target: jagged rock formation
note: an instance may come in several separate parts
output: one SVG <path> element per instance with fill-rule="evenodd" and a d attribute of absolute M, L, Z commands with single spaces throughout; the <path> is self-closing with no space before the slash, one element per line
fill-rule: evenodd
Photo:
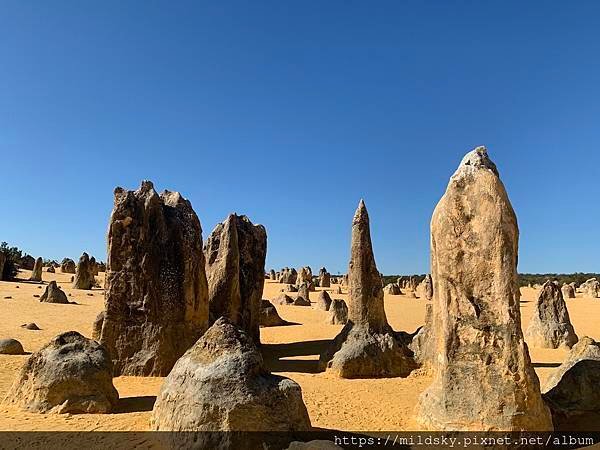
<path fill-rule="evenodd" d="M 30 280 L 31 281 L 41 282 L 42 280 L 42 275 L 43 259 L 39 256 L 35 261 Z"/>
<path fill-rule="evenodd" d="M 200 223 L 190 203 L 178 193 L 166 191 L 159 196 L 150 181 L 144 181 L 137 191 L 127 191 L 121 188 L 115 189 L 114 207 L 110 219 L 108 239 L 108 272 L 106 276 L 105 312 L 100 341 L 107 348 L 115 366 L 115 375 L 166 376 L 177 360 L 206 330 L 208 323 L 208 292 L 202 248 L 202 232 Z"/>
<path fill-rule="evenodd" d="M 327 350 L 320 356 L 320 366 L 342 378 L 366 378 L 407 376 L 415 366 L 411 351 L 396 339 L 396 335 L 389 325 L 385 314 L 381 278 L 376 266 L 371 243 L 369 218 L 365 203 L 361 200 L 354 216 L 352 224 L 351 255 L 349 266 L 349 301 L 348 322 Z"/>
<path fill-rule="evenodd" d="M 181 357 L 165 380 L 155 403 L 151 419 L 151 429 L 158 431 L 256 431 L 283 432 L 306 431 L 311 428 L 309 416 L 303 401 L 300 386 L 290 379 L 270 374 L 265 367 L 261 354 L 257 349 L 251 336 L 233 324 L 227 319 L 222 317 L 216 321 L 202 337 Z M 231 435 L 202 433 L 198 435 L 190 435 L 194 448 L 221 448 L 222 442 L 208 442 L 203 439 L 228 439 Z M 182 448 L 191 446 L 184 443 Z"/>
<path fill-rule="evenodd" d="M 225 222 L 217 225 L 207 240 L 204 247 L 209 297 L 209 323 L 213 323 L 220 317 L 226 317 L 235 324 L 246 331 L 259 343 L 260 302 L 262 298 L 264 283 L 264 269 L 267 247 L 266 229 L 261 225 L 253 225 L 247 217 L 230 214 Z"/>
<path fill-rule="evenodd" d="M 47 286 L 39 301 L 47 303 L 70 304 L 69 303 L 67 296 L 60 288 L 55 281 L 51 281 Z"/>
<path fill-rule="evenodd" d="M 106 349 L 96 342 L 85 337 L 73 330 L 57 336 L 28 359 L 4 400 L 5 404 L 12 404 L 30 412 L 49 413 L 108 413 L 116 406 L 119 396 L 112 382 L 112 364 Z"/>
<path fill-rule="evenodd" d="M 585 297 L 598 298 L 600 297 L 600 282 L 596 280 L 596 278 L 589 279 L 580 286 L 580 289 Z"/>
<path fill-rule="evenodd" d="M 521 329 L 517 275 L 518 235 L 517 220 L 495 165 L 488 157 L 486 149 L 479 147 L 465 156 L 449 183 L 444 195 L 436 207 L 431 222 L 431 273 L 434 284 L 433 299 L 434 360 L 432 385 L 421 395 L 416 418 L 423 428 L 437 430 L 471 430 L 536 431 L 553 430 L 549 411 L 542 401 L 538 379 L 533 369 Z"/>
<path fill-rule="evenodd" d="M 538 296 L 532 318 L 525 333 L 525 337 L 529 345 L 534 347 L 549 348 L 558 348 L 562 346 L 570 348 L 579 340 L 570 321 L 568 310 L 561 291 L 557 284 L 550 281 L 544 283 Z"/>
<path fill-rule="evenodd" d="M 89 256 L 85 251 L 80 258 L 77 267 L 75 278 L 73 282 L 73 287 L 77 289 L 89 290 L 95 285 L 94 270 L 91 264 Z"/>

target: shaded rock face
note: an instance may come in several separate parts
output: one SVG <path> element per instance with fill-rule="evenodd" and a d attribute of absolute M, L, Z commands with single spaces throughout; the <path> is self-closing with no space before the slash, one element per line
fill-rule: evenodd
<path fill-rule="evenodd" d="M 549 411 L 542 401 L 538 379 L 533 369 L 521 329 L 517 277 L 518 231 L 517 220 L 495 165 L 488 157 L 486 149 L 479 147 L 465 156 L 450 182 L 444 195 L 436 207 L 431 222 L 431 273 L 434 284 L 432 324 L 435 354 L 432 385 L 421 395 L 416 418 L 424 428 L 436 430 L 466 430 L 540 431 L 553 429 Z"/>
<path fill-rule="evenodd" d="M 23 269 L 28 270 L 33 270 L 35 265 L 36 261 L 31 255 L 26 255 L 21 258 L 19 262 L 19 266 Z"/>
<path fill-rule="evenodd" d="M 317 309 L 322 309 L 320 310 L 328 311 L 330 307 L 332 301 L 327 291 L 319 291 L 317 295 L 316 306 Z"/>
<path fill-rule="evenodd" d="M 76 265 L 75 263 L 72 259 L 66 258 L 62 260 L 61 267 L 61 272 L 64 273 L 68 273 L 75 274 L 76 272 Z"/>
<path fill-rule="evenodd" d="M 261 225 L 253 225 L 247 217 L 230 214 L 225 222 L 217 225 L 207 240 L 204 249 L 209 297 L 209 312 L 210 324 L 220 317 L 226 317 L 235 324 L 249 333 L 258 344 L 259 339 L 260 305 L 264 284 L 264 269 L 267 247 L 266 229 Z"/>
<path fill-rule="evenodd" d="M 286 292 L 298 292 L 298 288 L 294 285 L 290 284 L 292 285 L 287 285 L 285 289 Z"/>
<path fill-rule="evenodd" d="M 318 282 L 320 287 L 330 287 L 331 285 L 331 276 L 327 271 L 325 267 L 322 267 L 319 272 Z"/>
<path fill-rule="evenodd" d="M 559 427 L 571 418 L 580 416 L 593 412 L 600 413 L 600 391 L 598 387 L 600 383 L 600 343 L 586 336 L 573 346 L 566 359 L 547 379 L 543 389 L 543 397 L 550 408 L 555 426 Z"/>
<path fill-rule="evenodd" d="M 309 306 L 310 304 L 310 293 L 309 284 L 306 282 L 302 282 L 298 287 L 298 298 L 301 298 L 308 302 Z"/>
<path fill-rule="evenodd" d="M 35 261 L 34 265 L 30 279 L 30 281 L 35 281 L 39 282 L 42 281 L 42 273 L 43 261 L 41 257 L 38 257 Z"/>
<path fill-rule="evenodd" d="M 21 343 L 15 339 L 10 338 L 8 339 L 0 339 L 0 354 L 7 355 L 21 355 L 25 354 L 24 350 Z"/>
<path fill-rule="evenodd" d="M 427 303 L 426 308 L 425 323 L 417 332 L 409 346 L 409 348 L 413 351 L 415 360 L 418 364 L 430 368 L 434 361 L 434 350 L 435 352 L 432 325 L 432 305 Z"/>
<path fill-rule="evenodd" d="M 395 338 L 395 334 L 389 325 L 385 314 L 381 278 L 376 266 L 371 243 L 369 218 L 365 203 L 361 200 L 354 216 L 352 224 L 351 257 L 348 276 L 349 284 L 349 299 L 348 322 L 329 347 L 320 357 L 320 367 L 329 371 L 342 378 L 366 378 L 407 376 L 416 366 L 410 350 Z"/>
<path fill-rule="evenodd" d="M 55 269 L 54 266 L 49 266 L 46 271 L 49 273 L 55 273 Z"/>
<path fill-rule="evenodd" d="M 265 327 L 282 326 L 290 324 L 281 318 L 278 313 L 274 305 L 270 301 L 262 299 L 261 301 L 260 318 L 260 326 Z"/>
<path fill-rule="evenodd" d="M 105 311 L 100 311 L 102 312 L 99 312 L 94 321 L 92 328 L 92 339 L 93 339 L 99 342 L 101 334 L 105 316 Z"/>
<path fill-rule="evenodd" d="M 600 297 L 600 282 L 595 279 L 597 278 L 592 278 L 581 284 L 580 288 L 582 292 L 585 297 L 598 298 Z"/>
<path fill-rule="evenodd" d="M 395 283 L 388 283 L 384 288 L 384 293 L 390 295 L 398 295 L 402 294 L 402 292 L 399 286 Z"/>
<path fill-rule="evenodd" d="M 95 282 L 94 273 L 94 269 L 91 264 L 89 256 L 85 251 L 80 258 L 77 267 L 75 278 L 73 282 L 73 287 L 77 289 L 90 290 L 94 286 Z"/>
<path fill-rule="evenodd" d="M 202 248 L 202 232 L 200 223 L 190 203 L 178 193 L 166 191 L 159 196 L 150 181 L 144 181 L 137 191 L 127 191 L 119 187 L 115 191 L 114 206 L 110 220 L 108 236 L 108 272 L 106 276 L 105 312 L 100 341 L 108 350 L 113 360 L 116 375 L 163 376 L 169 373 L 176 361 L 206 330 L 208 323 L 208 292 Z"/>
<path fill-rule="evenodd" d="M 312 426 L 303 400 L 300 386 L 290 379 L 270 374 L 265 367 L 261 354 L 257 349 L 251 336 L 233 324 L 227 319 L 222 317 L 216 321 L 202 337 L 179 359 L 171 372 L 165 380 L 155 403 L 151 419 L 151 429 L 159 431 L 264 431 L 279 432 L 306 431 Z M 211 448 L 208 442 L 195 443 L 194 448 Z M 191 439 L 211 439 L 210 435 L 191 436 Z M 218 443 L 212 442 L 212 448 L 218 448 Z"/>
<path fill-rule="evenodd" d="M 274 269 L 271 269 L 269 273 L 269 279 L 272 280 L 276 280 L 277 278 L 277 277 L 276 273 Z"/>
<path fill-rule="evenodd" d="M 561 289 L 562 294 L 564 299 L 567 299 L 576 298 L 576 294 L 574 286 L 570 284 L 564 284 Z"/>
<path fill-rule="evenodd" d="M 344 300 L 340 299 L 333 299 L 329 309 L 329 315 L 326 321 L 326 323 L 333 325 L 346 325 L 348 318 L 348 308 Z"/>
<path fill-rule="evenodd" d="M 39 301 L 47 303 L 70 304 L 69 303 L 67 296 L 60 288 L 55 281 L 51 281 L 47 286 Z"/>
<path fill-rule="evenodd" d="M 529 345 L 535 347 L 556 349 L 563 346 L 570 348 L 579 340 L 570 321 L 569 314 L 561 290 L 555 282 L 547 281 L 543 286 L 538 296 L 532 318 L 525 333 L 525 337 Z"/>
<path fill-rule="evenodd" d="M 30 357 L 23 367 L 18 377 L 10 389 L 4 402 L 15 405 L 31 412 L 48 413 L 108 413 L 116 406 L 119 396 L 112 382 L 112 364 L 106 349 L 96 342 L 86 338 L 73 330 L 59 335 Z"/>
<path fill-rule="evenodd" d="M 98 275 L 99 271 L 98 267 L 98 263 L 96 261 L 95 257 L 92 256 L 89 260 L 90 271 L 93 276 L 94 276 Z"/>
<path fill-rule="evenodd" d="M 293 303 L 294 306 L 311 306 L 311 305 L 310 301 L 301 296 L 297 296 Z"/>

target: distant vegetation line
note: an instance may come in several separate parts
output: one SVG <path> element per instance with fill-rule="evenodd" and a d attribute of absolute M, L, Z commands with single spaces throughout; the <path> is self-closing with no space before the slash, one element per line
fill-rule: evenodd
<path fill-rule="evenodd" d="M 561 285 L 565 283 L 569 284 L 573 282 L 578 286 L 591 278 L 596 278 L 600 280 L 600 273 L 588 273 L 576 272 L 578 273 L 564 274 L 555 273 L 537 274 L 528 274 L 530 273 L 519 274 L 519 286 L 521 287 L 538 284 L 540 285 L 549 280 L 557 280 Z M 425 276 L 425 274 L 414 274 L 410 275 L 383 275 L 384 284 L 395 282 L 400 278 L 404 279 L 412 276 L 412 277 L 416 278 L 417 283 L 421 282 Z"/>

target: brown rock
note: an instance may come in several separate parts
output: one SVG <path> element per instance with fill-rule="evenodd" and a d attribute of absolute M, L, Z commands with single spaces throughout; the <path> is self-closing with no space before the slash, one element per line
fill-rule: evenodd
<path fill-rule="evenodd" d="M 429 368 L 431 367 L 434 361 L 435 353 L 432 325 L 432 304 L 428 303 L 426 306 L 425 322 L 423 326 L 419 328 L 410 345 L 409 348 L 413 351 L 415 360 L 419 365 Z"/>
<path fill-rule="evenodd" d="M 525 333 L 525 338 L 530 346 L 544 348 L 550 348 L 554 349 L 563 346 L 570 348 L 579 340 L 570 321 L 568 310 L 561 291 L 557 284 L 550 281 L 546 281 L 538 295 L 532 318 Z"/>
<path fill-rule="evenodd" d="M 66 273 L 75 274 L 76 272 L 76 265 L 75 263 L 72 259 L 68 258 L 64 258 L 61 264 L 61 271 L 62 273 Z"/>
<path fill-rule="evenodd" d="M 567 299 L 576 298 L 575 288 L 570 284 L 564 284 L 561 289 L 562 293 L 564 299 Z"/>
<path fill-rule="evenodd" d="M 298 287 L 298 297 L 302 297 L 304 300 L 308 301 L 310 306 L 310 294 L 309 283 L 306 282 L 302 282 Z"/>
<path fill-rule="evenodd" d="M 307 431 L 311 428 L 309 416 L 303 401 L 300 386 L 288 378 L 272 375 L 265 368 L 261 354 L 257 349 L 251 336 L 233 324 L 227 319 L 222 317 L 216 321 L 204 335 L 179 360 L 165 380 L 155 403 L 151 419 L 151 429 L 158 431 L 256 431 L 282 432 Z M 228 439 L 230 435 L 202 433 L 190 435 L 190 443 L 177 443 L 180 448 L 233 448 L 229 446 L 223 447 L 222 439 Z"/>
<path fill-rule="evenodd" d="M 599 298 L 600 296 L 600 282 L 596 280 L 596 278 L 589 279 L 580 286 L 580 288 L 584 296 L 584 297 Z"/>
<path fill-rule="evenodd" d="M 202 232 L 200 223 L 190 203 L 178 193 L 166 191 L 159 196 L 150 181 L 144 181 L 138 191 L 127 191 L 121 188 L 115 189 L 114 207 L 110 219 L 108 238 L 108 272 L 106 276 L 105 314 L 100 341 L 107 348 L 115 366 L 115 375 L 167 376 L 177 359 L 206 331 L 208 320 L 208 293 L 202 244 Z"/>
<path fill-rule="evenodd" d="M 289 323 L 281 318 L 278 313 L 274 305 L 270 301 L 262 299 L 261 301 L 260 318 L 260 327 L 267 327 L 282 326 L 289 325 Z"/>
<path fill-rule="evenodd" d="M 317 309 L 322 309 L 320 310 L 328 311 L 330 307 L 332 301 L 327 291 L 319 291 L 317 295 L 316 306 Z"/>
<path fill-rule="evenodd" d="M 6 339 L 0 339 L 0 355 L 21 355 L 26 354 L 24 350 L 21 343 L 15 339 L 10 338 Z"/>
<path fill-rule="evenodd" d="M 276 280 L 277 278 L 277 277 L 276 273 L 274 269 L 271 269 L 269 273 L 269 279 L 272 280 Z"/>
<path fill-rule="evenodd" d="M 4 403 L 14 405 L 31 412 L 48 413 L 108 413 L 116 406 L 119 396 L 112 382 L 112 366 L 110 358 L 106 350 L 96 342 L 86 338 L 73 330 L 59 335 L 31 356 L 23 367 L 17 379 L 9 390 Z"/>
<path fill-rule="evenodd" d="M 64 292 L 60 288 L 55 281 L 51 281 L 46 287 L 45 291 L 40 298 L 40 302 L 51 303 L 65 304 L 69 304 L 68 298 Z"/>
<path fill-rule="evenodd" d="M 100 311 L 102 312 L 99 312 L 93 324 L 92 331 L 92 339 L 99 341 L 101 336 L 105 315 L 105 311 Z"/>
<path fill-rule="evenodd" d="M 327 351 L 320 356 L 320 366 L 342 378 L 366 378 L 407 376 L 416 365 L 412 357 L 412 353 L 407 347 L 397 340 L 394 332 L 389 325 L 385 314 L 381 278 L 376 266 L 371 243 L 369 218 L 365 203 L 361 200 L 354 216 L 352 226 L 351 260 L 349 266 L 349 301 L 348 322 Z"/>
<path fill-rule="evenodd" d="M 42 273 L 43 261 L 41 257 L 38 257 L 35 262 L 34 265 L 30 279 L 30 281 L 34 281 L 38 282 L 42 281 Z"/>
<path fill-rule="evenodd" d="M 55 269 L 54 266 L 48 266 L 46 271 L 49 273 L 55 273 Z"/>
<path fill-rule="evenodd" d="M 399 286 L 395 283 L 388 283 L 384 288 L 384 293 L 388 295 L 400 295 L 403 293 L 402 292 Z"/>
<path fill-rule="evenodd" d="M 348 308 L 344 300 L 340 299 L 333 299 L 329 309 L 329 315 L 326 321 L 326 323 L 333 325 L 346 325 L 348 318 Z"/>
<path fill-rule="evenodd" d="M 294 303 L 294 299 L 285 294 L 281 294 L 273 300 L 275 304 L 282 305 L 291 305 Z"/>
<path fill-rule="evenodd" d="M 19 264 L 20 268 L 27 270 L 33 270 L 35 265 L 36 261 L 31 255 L 26 254 L 19 260 Z"/>
<path fill-rule="evenodd" d="M 73 287 L 76 289 L 88 290 L 92 288 L 95 284 L 94 269 L 91 264 L 89 256 L 85 251 L 80 258 L 77 267 L 75 278 L 73 282 Z"/>
<path fill-rule="evenodd" d="M 286 284 L 295 285 L 297 281 L 297 271 L 294 269 L 285 268 L 282 272 L 281 274 L 280 281 L 282 284 Z"/>
<path fill-rule="evenodd" d="M 25 323 L 27 324 L 22 324 L 21 327 L 26 329 L 29 330 L 40 330 L 40 328 L 34 323 Z"/>
<path fill-rule="evenodd" d="M 433 366 L 433 384 L 421 395 L 416 418 L 423 428 L 438 430 L 517 431 L 536 431 L 553 430 L 549 411 L 542 401 L 538 379 L 533 369 L 521 329 L 517 276 L 518 231 L 517 220 L 495 165 L 488 157 L 485 148 L 479 147 L 465 156 L 450 182 L 444 195 L 436 207 L 431 222 L 431 273 L 434 284 L 433 319 L 435 358 Z"/>
<path fill-rule="evenodd" d="M 320 287 L 324 288 L 325 287 L 330 287 L 331 285 L 331 277 L 329 273 L 327 271 L 325 267 L 322 267 L 319 272 L 318 282 Z"/>
<path fill-rule="evenodd" d="M 266 229 L 261 225 L 253 225 L 247 217 L 230 214 L 225 222 L 217 225 L 207 240 L 204 248 L 209 296 L 209 310 L 210 324 L 220 317 L 226 317 L 235 324 L 246 331 L 259 343 L 260 302 L 262 297 L 264 282 L 264 267 L 266 255 L 267 243 Z"/>

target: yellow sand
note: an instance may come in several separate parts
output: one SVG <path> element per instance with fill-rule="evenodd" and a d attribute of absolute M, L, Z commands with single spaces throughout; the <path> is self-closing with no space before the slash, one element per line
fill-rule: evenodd
<path fill-rule="evenodd" d="M 298 325 L 261 329 L 261 339 L 265 346 L 265 358 L 272 370 L 293 379 L 300 384 L 313 426 L 318 428 L 344 430 L 418 430 L 413 418 L 418 396 L 430 384 L 430 378 L 418 371 L 405 379 L 344 380 L 335 378 L 323 373 L 315 373 L 319 350 L 340 331 L 341 326 L 325 325 L 326 312 L 309 307 L 284 306 L 276 305 L 281 317 Z M 72 289 L 70 281 L 72 275 L 60 273 L 60 268 L 56 274 L 43 272 L 44 281 L 55 280 L 77 305 L 44 304 L 32 295 L 42 295 L 43 287 L 23 281 L 15 282 L 0 282 L 0 338 L 14 338 L 19 340 L 28 352 L 35 351 L 60 332 L 75 330 L 90 337 L 92 324 L 96 316 L 103 308 L 103 290 L 83 291 Z M 162 382 L 162 378 L 119 377 L 114 380 L 121 397 L 118 411 L 112 414 L 66 415 L 28 413 L 0 405 L 0 430 L 136 430 L 147 430 L 151 408 Z M 388 319 L 394 329 L 412 332 L 423 323 L 426 303 L 423 299 L 412 299 L 401 295 L 385 297 L 385 306 Z M 578 336 L 587 335 L 599 340 L 600 299 L 576 298 L 567 301 L 571 318 Z M 566 350 L 530 349 L 531 355 L 541 381 L 565 358 Z M 28 357 L 0 355 L 0 399 L 4 397 L 21 366 Z M 528 324 L 537 291 L 530 288 L 523 288 L 522 317 L 524 326 Z M 264 298 L 271 299 L 279 295 L 282 285 L 266 280 Z M 41 331 L 29 331 L 19 326 L 27 322 L 36 322 Z M 345 294 L 332 294 L 333 298 L 347 298 Z M 24 270 L 19 277 L 26 279 L 30 274 Z M 105 276 L 100 274 L 101 285 Z"/>

